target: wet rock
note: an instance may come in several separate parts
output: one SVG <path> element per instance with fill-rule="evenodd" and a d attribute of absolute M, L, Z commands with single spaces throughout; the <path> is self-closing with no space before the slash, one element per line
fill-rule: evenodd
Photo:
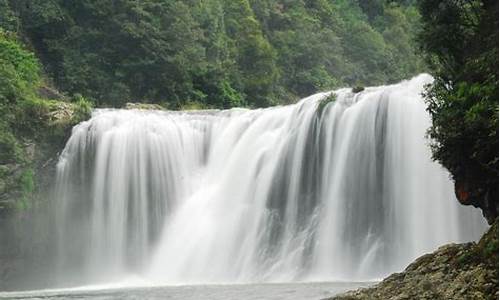
<path fill-rule="evenodd" d="M 126 109 L 131 109 L 150 110 L 165 110 L 165 108 L 160 105 L 156 104 L 140 103 L 125 103 L 127 104 L 123 107 Z"/>
<path fill-rule="evenodd" d="M 329 299 L 330 300 L 399 299 L 498 299 L 498 218 L 478 243 L 452 244 L 444 245 L 433 253 L 424 255 L 417 259 L 402 272 L 391 275 L 378 284 L 372 287 L 348 292 Z"/>
<path fill-rule="evenodd" d="M 458 201 L 463 205 L 469 205 L 473 206 L 482 210 L 483 215 L 490 225 L 498 216 L 498 184 L 493 185 L 493 187 L 485 188 L 479 188 L 475 185 L 470 183 L 465 180 L 455 180 L 455 195 Z"/>
<path fill-rule="evenodd" d="M 353 87 L 352 90 L 353 93 L 359 93 L 363 91 L 364 91 L 365 88 L 362 86 L 355 86 L 357 87 Z"/>

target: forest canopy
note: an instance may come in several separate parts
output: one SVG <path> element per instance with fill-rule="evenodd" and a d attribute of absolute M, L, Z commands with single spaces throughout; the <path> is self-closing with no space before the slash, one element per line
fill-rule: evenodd
<path fill-rule="evenodd" d="M 189 105 L 204 107 L 223 108 L 238 106 L 261 107 L 289 103 L 318 91 L 347 86 L 375 85 L 399 81 L 423 71 L 422 60 L 417 56 L 414 37 L 419 29 L 420 17 L 414 1 L 280 0 L 212 0 L 200 1 L 120 0 L 89 0 L 75 1 L 53 0 L 0 0 L 0 25 L 4 30 L 16 33 L 34 50 L 41 61 L 45 72 L 58 89 L 70 95 L 78 93 L 94 101 L 97 106 L 121 107 L 126 102 L 144 102 L 157 103 L 174 110 Z"/>

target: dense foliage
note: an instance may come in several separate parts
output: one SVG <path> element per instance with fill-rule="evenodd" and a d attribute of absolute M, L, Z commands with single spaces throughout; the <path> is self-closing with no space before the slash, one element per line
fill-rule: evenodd
<path fill-rule="evenodd" d="M 481 207 L 491 222 L 498 213 L 498 87 L 498 1 L 482 0 L 448 0 L 444 1 L 420 0 L 419 7 L 422 15 L 423 27 L 419 37 L 423 50 L 428 54 L 427 58 L 429 63 L 434 69 L 435 82 L 428 88 L 426 96 L 433 123 L 429 133 L 434 142 L 433 149 L 434 158 L 443 164 L 452 174 L 456 183 L 457 195 L 461 201 Z"/>
<path fill-rule="evenodd" d="M 25 129 L 22 125 L 26 119 L 25 112 L 23 108 L 34 103 L 36 101 L 34 97 L 34 90 L 40 80 L 39 75 L 39 65 L 33 53 L 29 52 L 22 48 L 15 38 L 4 31 L 0 30 L 0 114 L 3 116 L 0 119 L 0 162 L 9 162 L 9 160 L 21 160 L 20 146 L 18 141 L 15 137 L 17 132 Z"/>
<path fill-rule="evenodd" d="M 79 93 L 94 100 L 101 106 L 120 106 L 127 102 L 146 102 L 159 103 L 170 108 L 209 106 L 214 107 L 253 106 L 260 107 L 290 102 L 315 92 L 346 85 L 371 85 L 397 81 L 412 76 L 421 70 L 420 59 L 415 55 L 413 37 L 419 26 L 419 15 L 412 1 L 282 0 L 174 0 L 170 1 L 160 0 L 89 0 L 75 1 L 53 0 L 0 0 L 1 14 L 0 25 L 9 30 L 19 31 L 26 34 L 42 60 L 46 71 L 60 89 L 69 93 Z"/>
<path fill-rule="evenodd" d="M 34 158 L 35 142 L 42 140 L 48 143 L 53 143 L 47 136 L 63 138 L 64 131 L 70 129 L 73 124 L 87 118 L 90 112 L 90 103 L 81 96 L 73 97 L 74 103 L 69 103 L 48 99 L 40 94 L 40 90 L 44 88 L 45 83 L 41 76 L 41 66 L 34 53 L 28 50 L 13 32 L 7 32 L 0 28 L 0 165 L 0 214 L 13 208 L 25 208 L 29 206 L 29 199 L 34 196 L 35 188 L 34 178 L 35 174 Z M 65 119 L 50 114 L 55 110 L 60 110 L 63 105 L 68 113 Z M 54 142 L 55 148 L 60 145 Z"/>

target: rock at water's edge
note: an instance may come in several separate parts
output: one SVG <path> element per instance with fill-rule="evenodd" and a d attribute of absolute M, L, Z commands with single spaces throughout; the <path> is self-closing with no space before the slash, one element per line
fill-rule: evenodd
<path fill-rule="evenodd" d="M 414 299 L 498 299 L 498 275 L 498 218 L 478 243 L 454 244 L 444 245 L 434 252 L 430 254 L 423 255 L 407 267 L 403 272 L 392 274 L 374 287 L 349 292 L 333 297 L 328 300 L 346 300 L 391 299 L 395 300 Z"/>

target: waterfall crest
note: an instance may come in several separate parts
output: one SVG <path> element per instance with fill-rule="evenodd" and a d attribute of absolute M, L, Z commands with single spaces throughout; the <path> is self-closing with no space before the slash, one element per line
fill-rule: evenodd
<path fill-rule="evenodd" d="M 395 85 L 368 88 L 356 95 L 347 89 L 313 95 L 293 105 L 252 110 L 242 109 L 184 112 L 100 109 L 95 111 L 91 119 L 75 127 L 58 163 L 56 219 L 59 239 L 59 273 L 63 282 L 95 282 L 118 279 L 126 274 L 138 274 L 149 281 L 171 284 L 189 283 L 266 282 L 308 280 L 362 280 L 380 278 L 403 267 L 418 256 L 448 242 L 458 242 L 476 239 L 486 226 L 479 212 L 459 206 L 454 197 L 452 184 L 446 171 L 431 159 L 425 133 L 430 123 L 421 95 L 424 84 L 433 81 L 429 75 L 421 75 Z M 337 99 L 318 110 L 319 103 L 333 92 Z"/>

